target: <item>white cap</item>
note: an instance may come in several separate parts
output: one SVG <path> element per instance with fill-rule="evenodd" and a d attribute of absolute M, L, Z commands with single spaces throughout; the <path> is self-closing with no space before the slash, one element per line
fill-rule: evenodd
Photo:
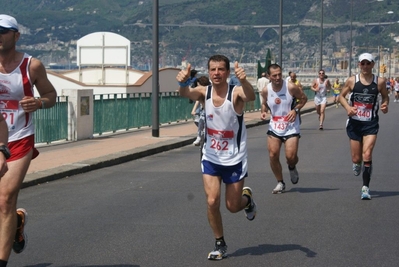
<path fill-rule="evenodd" d="M 372 54 L 368 53 L 364 53 L 360 55 L 359 58 L 359 62 L 363 62 L 361 61 L 366 60 L 370 62 L 374 62 L 374 58 Z"/>
<path fill-rule="evenodd" d="M 0 17 L 0 27 L 6 28 L 9 29 L 13 29 L 17 31 L 19 30 L 18 24 L 15 18 L 11 16 L 3 14 L 1 14 Z"/>

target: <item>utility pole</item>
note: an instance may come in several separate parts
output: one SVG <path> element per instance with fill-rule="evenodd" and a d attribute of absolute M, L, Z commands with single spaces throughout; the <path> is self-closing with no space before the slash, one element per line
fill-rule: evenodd
<path fill-rule="evenodd" d="M 323 69 L 323 19 L 324 15 L 323 8 L 323 0 L 321 0 L 321 19 L 320 36 L 320 55 L 319 70 Z"/>
<path fill-rule="evenodd" d="M 159 27 L 158 14 L 159 0 L 153 0 L 153 24 L 152 28 L 153 32 L 153 50 L 152 81 L 152 137 L 159 137 L 159 49 L 158 45 L 159 35 L 158 37 Z"/>

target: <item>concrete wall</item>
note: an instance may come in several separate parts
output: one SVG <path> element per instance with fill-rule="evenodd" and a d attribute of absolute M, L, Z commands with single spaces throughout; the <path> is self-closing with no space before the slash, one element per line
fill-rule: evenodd
<path fill-rule="evenodd" d="M 68 123 L 69 121 L 68 130 L 68 140 L 75 141 L 85 139 L 92 138 L 93 134 L 94 125 L 93 110 L 93 89 L 63 89 L 62 92 L 63 95 L 68 96 Z"/>

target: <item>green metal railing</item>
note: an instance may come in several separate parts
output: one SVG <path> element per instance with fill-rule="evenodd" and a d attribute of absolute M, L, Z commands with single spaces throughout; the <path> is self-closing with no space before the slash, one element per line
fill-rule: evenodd
<path fill-rule="evenodd" d="M 68 97 L 57 97 L 57 101 L 54 107 L 47 109 L 40 109 L 34 112 L 33 116 L 35 127 L 35 143 L 50 143 L 54 141 L 63 140 L 67 140 L 68 132 Z"/>
<path fill-rule="evenodd" d="M 93 106 L 94 125 L 93 134 L 102 134 L 106 132 L 114 132 L 122 130 L 127 130 L 152 125 L 152 104 L 151 93 L 134 93 L 130 94 L 110 94 L 94 95 Z M 34 117 L 36 130 L 35 135 L 35 143 L 50 143 L 55 141 L 68 139 L 68 97 L 58 97 L 56 105 L 50 109 L 39 110 L 34 113 Z M 159 123 L 163 124 L 182 121 L 186 121 L 192 118 L 191 113 L 193 105 L 187 98 L 180 97 L 178 92 L 159 93 Z M 255 111 L 260 109 L 259 95 L 257 91 L 255 101 L 247 102 L 245 106 L 245 111 L 250 112 Z M 305 87 L 304 91 L 310 101 L 314 98 L 314 93 L 309 87 Z"/>
<path fill-rule="evenodd" d="M 138 93 L 136 94 L 116 94 L 94 95 L 94 128 L 93 133 L 102 135 L 105 132 L 115 132 L 119 130 L 128 130 L 132 128 L 139 128 L 145 126 L 151 126 L 152 122 L 152 101 L 150 93 Z M 159 120 L 160 124 L 182 121 L 185 121 L 191 118 L 192 104 L 189 103 L 188 99 L 180 97 L 177 92 L 168 92 L 159 94 Z"/>

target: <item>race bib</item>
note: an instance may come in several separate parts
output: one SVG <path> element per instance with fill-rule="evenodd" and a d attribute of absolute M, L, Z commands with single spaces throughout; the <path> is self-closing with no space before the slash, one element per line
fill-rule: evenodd
<path fill-rule="evenodd" d="M 286 116 L 273 116 L 270 122 L 271 128 L 272 126 L 273 131 L 279 134 L 285 134 L 289 125 L 289 121 L 288 121 Z"/>
<path fill-rule="evenodd" d="M 15 129 L 15 125 L 17 117 L 18 119 L 19 107 L 19 101 L 17 100 L 0 100 L 0 110 L 2 115 L 7 123 L 9 132 L 13 132 Z"/>
<path fill-rule="evenodd" d="M 234 140 L 234 131 L 230 130 L 225 131 L 221 130 L 216 130 L 207 128 L 207 139 L 208 141 L 206 145 L 206 149 L 210 152 L 216 154 L 220 156 L 229 156 L 233 155 L 235 147 Z"/>
<path fill-rule="evenodd" d="M 372 117 L 372 104 L 367 104 L 356 102 L 354 102 L 354 105 L 357 109 L 357 113 L 352 118 L 356 120 L 363 121 L 370 121 Z"/>

